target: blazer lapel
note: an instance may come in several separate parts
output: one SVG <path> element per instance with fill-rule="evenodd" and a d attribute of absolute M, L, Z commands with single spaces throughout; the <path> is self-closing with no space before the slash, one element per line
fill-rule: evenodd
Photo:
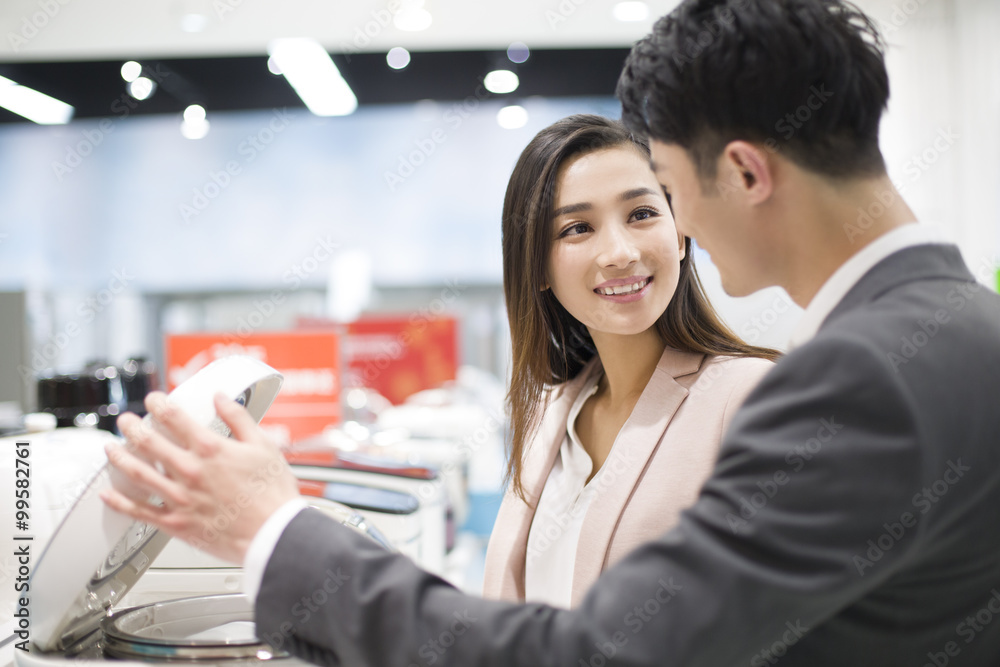
<path fill-rule="evenodd" d="M 484 582 L 484 595 L 506 599 L 524 599 L 525 591 L 524 585 L 527 541 L 536 506 L 566 433 L 566 428 L 569 411 L 587 378 L 600 368 L 596 361 L 591 362 L 574 378 L 563 386 L 551 404 L 545 408 L 537 434 L 532 439 L 526 453 L 522 471 L 522 482 L 528 505 L 511 492 L 505 494 L 495 524 L 494 531 L 500 530 L 505 539 L 495 557 L 499 564 L 500 581 L 488 580 Z"/>
<path fill-rule="evenodd" d="M 676 382 L 675 378 L 695 372 L 700 368 L 704 354 L 683 352 L 667 347 L 664 352 L 652 376 L 619 434 L 600 474 L 606 477 L 603 484 L 595 477 L 599 485 L 584 518 L 578 545 L 573 577 L 572 606 L 576 606 L 586 593 L 587 587 L 582 583 L 595 580 L 604 567 L 614 533 L 626 504 L 663 436 L 672 417 L 687 395 L 687 389 Z"/>

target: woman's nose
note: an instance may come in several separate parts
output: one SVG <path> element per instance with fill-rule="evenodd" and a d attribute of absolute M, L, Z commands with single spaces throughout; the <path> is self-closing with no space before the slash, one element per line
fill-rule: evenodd
<path fill-rule="evenodd" d="M 639 260 L 640 254 L 638 249 L 628 230 L 617 225 L 605 226 L 600 239 L 601 245 L 598 261 L 600 265 L 619 268 L 623 268 Z"/>

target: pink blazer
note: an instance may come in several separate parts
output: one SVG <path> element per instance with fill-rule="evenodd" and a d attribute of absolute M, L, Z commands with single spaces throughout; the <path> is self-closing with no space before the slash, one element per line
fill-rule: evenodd
<path fill-rule="evenodd" d="M 676 523 L 681 510 L 693 504 L 715 463 L 723 433 L 747 395 L 774 364 L 759 358 L 709 357 L 699 353 L 681 352 L 668 347 L 623 428 L 605 465 L 613 465 L 614 482 L 595 497 L 584 518 L 577 551 L 572 588 L 572 607 L 577 605 L 602 572 L 639 545 L 664 533 Z M 554 388 L 539 428 L 528 447 L 521 480 L 531 506 L 508 491 L 503 501 L 487 549 L 483 591 L 484 597 L 524 601 L 525 566 L 528 535 L 537 502 L 566 433 L 569 410 L 588 378 L 602 369 L 595 358 L 572 380 Z"/>

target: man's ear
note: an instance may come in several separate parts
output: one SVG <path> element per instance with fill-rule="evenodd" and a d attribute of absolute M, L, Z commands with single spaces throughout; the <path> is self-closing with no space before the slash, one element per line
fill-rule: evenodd
<path fill-rule="evenodd" d="M 724 149 L 720 162 L 725 176 L 734 188 L 742 192 L 750 204 L 758 204 L 768 199 L 773 191 L 772 168 L 773 164 L 766 150 L 754 144 L 744 141 L 732 141 Z"/>

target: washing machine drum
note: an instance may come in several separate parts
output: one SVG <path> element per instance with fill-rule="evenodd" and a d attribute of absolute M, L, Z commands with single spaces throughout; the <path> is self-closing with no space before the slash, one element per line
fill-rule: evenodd
<path fill-rule="evenodd" d="M 253 605 L 244 594 L 187 598 L 159 602 L 116 612 L 102 621 L 104 655 L 112 658 L 148 661 L 225 661 L 238 660 L 257 661 L 288 657 L 286 653 L 274 649 L 256 637 Z"/>

